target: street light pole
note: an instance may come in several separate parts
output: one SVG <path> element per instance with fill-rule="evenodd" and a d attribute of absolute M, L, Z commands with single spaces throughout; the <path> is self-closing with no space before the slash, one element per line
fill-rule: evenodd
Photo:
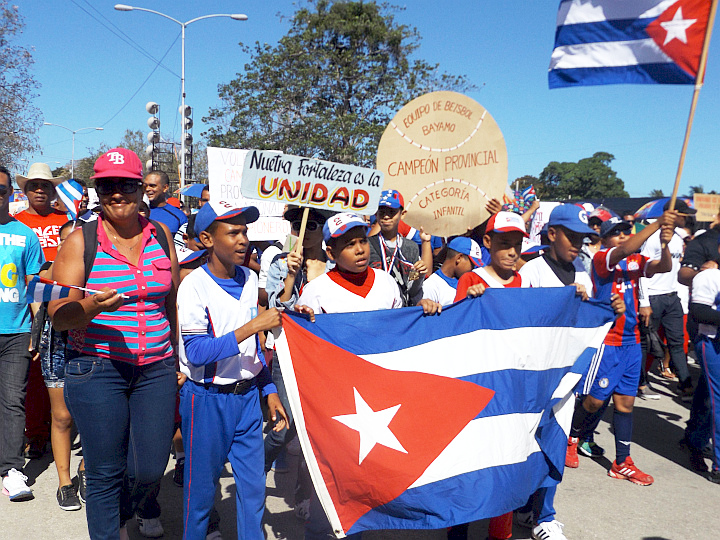
<path fill-rule="evenodd" d="M 72 147 L 71 170 L 71 177 L 74 178 L 74 161 L 75 139 L 75 134 L 82 131 L 87 130 L 96 130 L 101 131 L 104 129 L 101 127 L 89 127 L 81 128 L 77 130 L 71 130 L 71 129 L 61 125 L 47 122 L 44 122 L 44 125 L 49 126 L 53 126 L 61 128 L 66 130 L 72 133 Z"/>
<path fill-rule="evenodd" d="M 187 26 L 197 21 L 209 18 L 220 17 L 228 17 L 234 20 L 244 21 L 248 19 L 247 15 L 243 14 L 213 14 L 197 17 L 186 22 L 182 22 L 161 12 L 145 8 L 132 6 L 121 4 L 115 4 L 114 9 L 120 11 L 130 11 L 137 10 L 155 14 L 170 20 L 181 26 L 181 118 L 182 130 L 181 153 L 180 190 L 185 186 L 186 162 L 186 147 L 187 129 L 185 119 L 186 104 L 185 103 L 186 96 L 185 89 L 185 31 Z"/>

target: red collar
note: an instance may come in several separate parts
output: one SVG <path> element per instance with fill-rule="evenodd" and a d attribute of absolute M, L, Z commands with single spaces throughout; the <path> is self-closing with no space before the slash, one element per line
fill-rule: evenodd
<path fill-rule="evenodd" d="M 332 281 L 349 291 L 364 298 L 368 295 L 374 283 L 375 277 L 375 273 L 371 268 L 367 268 L 363 273 L 354 273 L 342 272 L 335 267 L 326 274 Z"/>

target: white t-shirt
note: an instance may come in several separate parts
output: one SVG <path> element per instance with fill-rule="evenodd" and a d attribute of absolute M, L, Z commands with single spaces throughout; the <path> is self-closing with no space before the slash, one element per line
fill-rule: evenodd
<path fill-rule="evenodd" d="M 260 270 L 258 278 L 258 284 L 259 288 L 266 288 L 268 272 L 272 262 L 275 257 L 283 251 L 274 244 L 267 247 L 263 252 L 260 261 Z"/>
<path fill-rule="evenodd" d="M 658 273 L 649 278 L 640 278 L 644 289 L 646 298 L 657 295 L 671 293 L 676 291 L 677 276 L 680 268 L 680 263 L 684 249 L 684 243 L 682 238 L 678 233 L 679 229 L 676 228 L 672 238 L 668 246 L 672 256 L 672 268 L 669 272 L 663 273 Z M 662 254 L 660 238 L 661 231 L 659 229 L 648 238 L 641 249 L 641 254 L 653 260 L 659 260 Z M 641 307 L 650 306 L 649 299 L 640 303 Z"/>
<path fill-rule="evenodd" d="M 523 277 L 523 286 L 536 287 L 564 287 L 565 285 L 558 277 L 542 256 L 539 256 L 527 263 L 517 272 Z M 585 286 L 588 296 L 592 296 L 593 290 L 592 281 L 588 273 L 584 271 L 579 271 L 576 267 L 574 282 Z"/>
<path fill-rule="evenodd" d="M 256 273 L 244 267 L 236 267 L 245 274 L 245 280 L 240 298 L 236 299 L 224 290 L 202 266 L 192 271 L 180 284 L 177 295 L 178 321 L 182 335 L 204 335 L 211 332 L 212 337 L 220 337 L 246 324 L 257 315 L 258 290 Z M 257 354 L 256 336 L 252 335 L 237 346 L 237 354 L 221 359 L 210 366 L 193 364 L 187 357 L 181 338 L 180 343 L 180 369 L 194 382 L 211 382 L 217 384 L 230 384 L 240 380 L 251 379 L 261 372 L 263 364 Z"/>
<path fill-rule="evenodd" d="M 428 299 L 441 304 L 443 306 L 449 305 L 453 303 L 456 294 L 457 280 L 453 278 L 448 278 L 455 282 L 455 287 L 440 275 L 437 275 L 442 271 L 438 270 L 425 280 L 423 284 L 423 299 Z"/>
<path fill-rule="evenodd" d="M 372 282 L 368 289 L 357 288 L 339 276 L 339 272 L 333 270 L 316 278 L 305 285 L 298 301 L 299 305 L 309 306 L 316 313 L 331 313 L 362 312 L 386 309 L 402 308 L 402 301 L 397 283 L 388 273 L 378 269 L 368 268 L 368 272 L 372 272 Z"/>
<path fill-rule="evenodd" d="M 692 302 L 704 305 L 710 306 L 717 311 L 720 300 L 720 269 L 708 269 L 698 273 L 693 280 L 692 285 Z M 706 324 L 698 324 L 698 330 L 699 334 L 704 335 L 710 338 L 716 338 L 718 329 L 717 326 Z"/>

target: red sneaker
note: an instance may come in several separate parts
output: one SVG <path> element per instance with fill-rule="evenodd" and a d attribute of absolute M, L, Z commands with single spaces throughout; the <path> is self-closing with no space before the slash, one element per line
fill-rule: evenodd
<path fill-rule="evenodd" d="M 613 462 L 608 474 L 611 478 L 628 480 L 633 483 L 644 486 L 650 485 L 654 482 L 654 478 L 638 469 L 635 465 L 631 457 L 628 456 L 622 464 L 618 465 L 616 461 Z"/>
<path fill-rule="evenodd" d="M 569 437 L 567 449 L 566 453 L 565 466 L 571 468 L 579 468 L 578 444 L 579 440 L 577 437 Z"/>

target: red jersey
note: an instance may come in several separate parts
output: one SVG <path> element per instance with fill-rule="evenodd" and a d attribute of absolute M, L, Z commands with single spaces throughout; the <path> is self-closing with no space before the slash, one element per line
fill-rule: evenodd
<path fill-rule="evenodd" d="M 465 298 L 468 290 L 471 286 L 482 283 L 487 288 L 512 288 L 523 287 L 522 282 L 522 278 L 518 272 L 514 272 L 513 278 L 511 282 L 503 285 L 490 275 L 485 267 L 477 268 L 470 272 L 466 272 L 459 280 L 457 286 L 455 300 L 456 302 Z"/>

